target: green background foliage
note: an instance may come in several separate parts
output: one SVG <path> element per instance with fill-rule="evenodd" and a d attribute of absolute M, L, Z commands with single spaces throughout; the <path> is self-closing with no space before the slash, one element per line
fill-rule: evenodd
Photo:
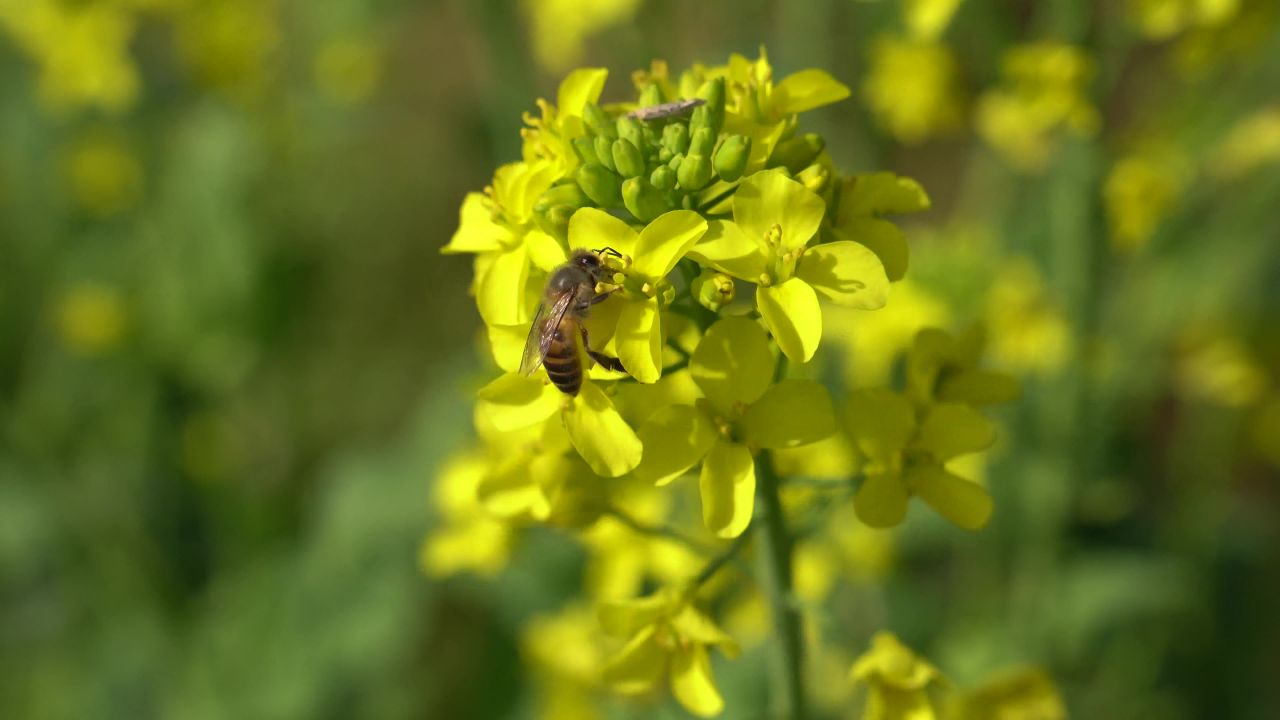
<path fill-rule="evenodd" d="M 49 99 L 47 48 L 94 49 L 87 37 L 14 31 L 41 2 L 0 7 L 0 254 L 0 713 L 8 717 L 531 717 L 535 705 L 518 649 L 521 622 L 562 605 L 578 585 L 583 553 L 553 531 L 527 532 L 499 578 L 430 580 L 418 569 L 418 545 L 437 520 L 429 499 L 436 470 L 468 438 L 472 396 L 485 381 L 468 259 L 437 254 L 454 230 L 463 193 L 484 187 L 497 165 L 519 158 L 520 114 L 554 93 L 563 72 L 533 61 L 539 8 L 568 12 L 571 2 L 100 2 L 134 18 L 126 49 L 138 86 L 75 102 Z M 1137 31 L 1119 3 L 965 1 L 947 31 L 965 118 L 983 91 L 1001 84 L 1001 52 L 1012 44 L 1047 38 L 1082 46 L 1097 68 L 1087 93 L 1100 118 L 1099 134 L 1063 134 L 1045 168 L 1017 171 L 964 120 L 953 132 L 905 145 L 879 123 L 861 93 L 876 38 L 902 30 L 897 2 L 651 2 L 587 37 L 575 64 L 610 68 L 605 99 L 630 93 L 627 72 L 662 57 L 677 68 L 767 46 L 778 73 L 820 66 L 854 89 L 854 98 L 806 117 L 842 169 L 891 170 L 920 179 L 935 204 L 907 225 L 913 281 L 942 298 L 957 329 L 993 314 L 989 289 L 1013 257 L 1029 263 L 1042 282 L 1037 301 L 1061 319 L 1071 340 L 1062 351 L 1030 334 L 1020 401 L 995 412 L 1003 437 L 985 471 L 997 510 L 985 531 L 965 535 L 917 509 L 899 533 L 891 572 L 879 583 L 838 594 L 834 608 L 858 634 L 837 640 L 859 653 L 875 630 L 889 628 L 963 685 L 1007 663 L 1047 667 L 1077 718 L 1277 717 L 1280 653 L 1276 598 L 1280 598 L 1280 229 L 1280 128 L 1245 143 L 1246 170 L 1221 173 L 1223 140 L 1247 118 L 1275 107 L 1280 79 L 1280 23 L 1266 12 L 1188 65 L 1187 34 L 1150 39 Z M 1153 140 L 1192 168 L 1136 252 L 1110 241 L 1104 189 L 1113 166 Z M 731 717 L 760 704 L 762 654 L 717 667 Z"/>

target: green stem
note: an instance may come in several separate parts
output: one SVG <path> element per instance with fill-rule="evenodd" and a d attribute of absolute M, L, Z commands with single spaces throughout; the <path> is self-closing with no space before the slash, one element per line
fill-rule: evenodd
<path fill-rule="evenodd" d="M 650 524 L 642 521 L 615 507 L 610 507 L 605 510 L 604 514 L 614 518 L 635 532 L 654 537 L 662 537 L 671 539 L 681 543 L 703 554 L 710 554 L 714 548 L 687 535 L 672 526 L 664 524 Z"/>
<path fill-rule="evenodd" d="M 773 615 L 777 645 L 775 650 L 772 669 L 774 716 L 788 720 L 803 720 L 805 713 L 803 679 L 803 638 L 799 614 L 793 599 L 792 544 L 779 495 L 779 479 L 774 470 L 770 453 L 764 450 L 756 460 L 757 489 L 756 520 L 761 541 L 762 578 Z"/>
<path fill-rule="evenodd" d="M 706 582 L 728 563 L 737 559 L 738 555 L 750 536 L 753 525 L 748 527 L 732 543 L 729 547 L 720 554 L 712 558 L 692 581 L 691 585 L 696 588 Z"/>

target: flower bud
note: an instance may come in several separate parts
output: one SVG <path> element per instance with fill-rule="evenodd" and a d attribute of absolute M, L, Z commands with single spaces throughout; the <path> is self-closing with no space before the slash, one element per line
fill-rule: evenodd
<path fill-rule="evenodd" d="M 612 154 L 616 171 L 624 178 L 637 177 L 645 172 L 645 162 L 638 147 L 628 139 L 620 137 L 612 143 Z"/>
<path fill-rule="evenodd" d="M 592 163 L 588 163 L 579 167 L 576 173 L 576 177 L 578 184 L 586 195 L 600 207 L 610 207 L 618 205 L 621 201 L 620 186 L 620 178 L 601 165 Z"/>
<path fill-rule="evenodd" d="M 705 126 L 712 130 L 713 135 L 719 135 L 723 126 L 725 110 L 725 79 L 721 77 L 705 82 L 699 90 L 697 97 L 704 99 L 706 103 L 700 107 L 705 108 Z"/>
<path fill-rule="evenodd" d="M 593 141 L 593 148 L 599 165 L 612 172 L 615 170 L 612 152 L 612 140 L 602 136 L 596 136 Z"/>
<path fill-rule="evenodd" d="M 750 152 L 751 143 L 750 139 L 742 135 L 730 135 L 724 141 L 716 152 L 714 158 L 714 167 L 717 175 L 727 182 L 733 182 L 739 179 L 745 169 Z"/>
<path fill-rule="evenodd" d="M 713 169 L 711 161 L 704 155 L 692 154 L 683 159 L 677 172 L 677 177 L 680 187 L 686 190 L 695 191 L 702 189 L 711 181 Z"/>
<path fill-rule="evenodd" d="M 616 123 L 617 137 L 626 139 L 633 143 L 637 148 L 644 147 L 644 142 L 642 126 L 640 122 L 633 118 L 622 116 L 617 119 Z"/>
<path fill-rule="evenodd" d="M 663 100 L 661 90 L 657 84 L 651 83 L 643 88 L 639 96 L 637 106 L 641 108 L 662 104 Z"/>
<path fill-rule="evenodd" d="M 817 194 L 821 195 L 825 190 L 830 179 L 830 173 L 826 168 L 818 164 L 812 164 L 796 175 L 795 179 L 800 182 L 808 189 Z"/>
<path fill-rule="evenodd" d="M 722 307 L 734 299 L 736 290 L 733 280 L 727 275 L 723 273 L 704 269 L 692 282 L 690 288 L 693 295 L 699 304 L 714 312 L 718 312 Z"/>
<path fill-rule="evenodd" d="M 778 144 L 774 149 L 767 163 L 769 167 L 784 167 L 794 175 L 813 162 L 825 147 L 825 141 L 821 136 L 815 133 L 807 133 Z"/>
<path fill-rule="evenodd" d="M 595 103 L 587 103 L 583 109 L 583 118 L 590 133 L 595 136 L 610 139 L 616 138 L 616 133 L 613 120 Z"/>
<path fill-rule="evenodd" d="M 584 163 L 600 163 L 595 151 L 593 138 L 585 136 L 572 139 L 572 146 L 579 159 Z"/>
<path fill-rule="evenodd" d="M 716 134 L 705 128 L 701 128 L 693 132 L 691 137 L 689 149 L 687 154 L 692 155 L 699 155 L 710 157 L 715 146 Z"/>
<path fill-rule="evenodd" d="M 643 222 L 648 222 L 659 216 L 668 209 L 664 193 L 656 188 L 644 176 L 626 179 L 622 184 L 621 191 L 623 204 L 636 218 Z"/>
<path fill-rule="evenodd" d="M 650 182 L 654 187 L 665 191 L 674 189 L 677 182 L 677 172 L 664 165 L 657 168 L 650 174 Z"/>
<path fill-rule="evenodd" d="M 549 188 L 540 195 L 533 208 L 536 213 L 541 206 L 544 211 L 555 205 L 565 205 L 574 209 L 586 206 L 591 204 L 591 200 L 583 191 L 577 183 L 572 180 L 558 182 L 559 183 Z"/>
<path fill-rule="evenodd" d="M 698 74 L 691 70 L 685 70 L 681 75 L 679 79 L 678 89 L 679 97 L 684 98 L 694 97 L 701 86 L 702 82 Z"/>
<path fill-rule="evenodd" d="M 689 129 L 684 123 L 670 123 L 663 130 L 662 145 L 674 155 L 687 152 L 689 147 Z"/>
<path fill-rule="evenodd" d="M 667 164 L 672 170 L 678 170 L 685 156 L 683 153 L 676 153 Z"/>

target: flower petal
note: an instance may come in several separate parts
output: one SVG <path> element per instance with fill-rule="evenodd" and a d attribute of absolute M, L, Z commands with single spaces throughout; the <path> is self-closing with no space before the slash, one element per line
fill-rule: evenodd
<path fill-rule="evenodd" d="M 745 317 L 730 316 L 720 319 L 707 331 L 690 360 L 689 369 L 693 379 L 720 412 L 727 414 L 732 412 L 736 403 L 752 404 L 761 396 L 772 382 L 776 361 L 769 345 L 767 334 L 759 324 Z"/>
<path fill-rule="evenodd" d="M 632 694 L 642 693 L 652 688 L 661 676 L 666 667 L 667 654 L 656 640 L 656 626 L 651 626 L 646 628 L 630 640 L 618 654 L 610 658 L 603 667 L 602 673 L 604 682 L 617 692 Z"/>
<path fill-rule="evenodd" d="M 838 239 L 858 242 L 872 251 L 879 259 L 889 280 L 895 282 L 904 278 L 909 262 L 909 248 L 903 231 L 892 222 L 875 217 L 865 216 L 855 216 L 848 218 L 842 218 L 838 226 L 833 231 L 833 235 Z"/>
<path fill-rule="evenodd" d="M 757 288 L 756 293 L 757 306 L 766 325 L 773 335 L 783 353 L 792 361 L 806 363 L 812 358 L 820 342 L 822 334 L 822 316 L 816 293 L 804 280 L 794 277 L 778 285 Z"/>
<path fill-rule="evenodd" d="M 624 221 L 602 210 L 595 208 L 581 208 L 574 213 L 570 219 L 568 233 L 568 240 L 570 249 L 584 248 L 594 250 L 610 247 L 625 255 L 634 255 L 638 237 L 636 232 Z"/>
<path fill-rule="evenodd" d="M 939 465 L 926 464 L 914 467 L 905 474 L 904 479 L 912 491 L 946 519 L 963 529 L 976 530 L 986 525 L 992 512 L 992 499 L 985 489 L 973 482 L 949 472 Z"/>
<path fill-rule="evenodd" d="M 683 707 L 691 713 L 700 717 L 714 717 L 724 710 L 724 702 L 714 683 L 708 653 L 703 645 L 694 645 L 687 650 L 674 652 L 671 659 L 671 686 L 673 694 Z"/>
<path fill-rule="evenodd" d="M 699 644 L 719 646 L 727 656 L 734 657 L 740 650 L 737 642 L 708 616 L 696 609 L 693 605 L 686 603 L 680 609 L 670 620 L 672 626 L 681 637 L 694 641 Z"/>
<path fill-rule="evenodd" d="M 741 534 L 749 524 L 753 514 L 756 479 L 751 453 L 745 446 L 718 440 L 704 459 L 700 479 L 700 486 L 704 523 L 707 528 L 721 538 L 733 538 Z"/>
<path fill-rule="evenodd" d="M 851 241 L 838 241 L 814 246 L 807 249 L 797 265 L 796 276 L 808 282 L 816 292 L 832 302 L 862 310 L 874 310 L 885 306 L 888 297 L 889 283 L 884 267 L 879 258 L 865 246 Z"/>
<path fill-rule="evenodd" d="M 879 172 L 857 176 L 844 184 L 839 201 L 837 215 L 842 226 L 847 217 L 854 215 L 868 216 L 872 215 L 909 213 L 929 209 L 931 201 L 919 183 L 911 178 L 901 177 L 891 172 Z"/>
<path fill-rule="evenodd" d="M 524 241 L 528 251 L 531 262 L 540 269 L 548 273 L 553 271 L 567 261 L 567 255 L 565 249 L 560 242 L 548 234 L 540 230 L 531 230 L 525 234 Z"/>
<path fill-rule="evenodd" d="M 846 425 L 864 453 L 874 459 L 883 459 L 904 449 L 910 441 L 916 429 L 915 412 L 909 400 L 900 394 L 886 388 L 860 389 L 851 394 L 846 415 Z"/>
<path fill-rule="evenodd" d="M 509 229 L 494 222 L 484 194 L 472 192 L 466 195 L 460 210 L 460 220 L 458 228 L 447 245 L 441 249 L 442 253 L 450 254 L 459 253 L 476 253 L 495 252 L 501 250 L 512 237 Z"/>
<path fill-rule="evenodd" d="M 656 298 L 642 300 L 625 300 L 619 315 L 614 336 L 614 342 L 620 359 L 628 374 L 643 383 L 654 383 L 661 377 L 662 341 L 660 315 Z"/>
<path fill-rule="evenodd" d="M 706 231 L 708 224 L 698 213 L 688 210 L 673 210 L 659 216 L 648 223 L 640 233 L 634 248 L 634 271 L 652 278 L 664 278 Z"/>
<path fill-rule="evenodd" d="M 502 432 L 525 428 L 547 419 L 559 409 L 561 403 L 560 392 L 541 379 L 510 373 L 502 376 L 480 389 L 477 412 L 482 413 L 495 430 Z"/>
<path fill-rule="evenodd" d="M 525 456 L 504 463 L 483 479 L 476 489 L 476 497 L 490 514 L 506 520 L 545 520 L 550 514 L 550 502 L 543 488 L 532 479 L 527 462 L 529 458 Z"/>
<path fill-rule="evenodd" d="M 708 223 L 707 231 L 693 248 L 688 252 L 688 256 L 701 264 L 706 265 L 735 277 L 755 283 L 766 270 L 766 258 L 756 241 L 747 237 L 735 223 L 725 220 L 713 220 Z"/>
<path fill-rule="evenodd" d="M 789 448 L 816 442 L 832 434 L 835 428 L 833 412 L 829 395 L 821 384 L 812 380 L 792 379 L 782 381 L 768 389 L 760 399 L 749 407 L 743 419 L 743 429 L 746 440 L 753 445 L 770 449 Z"/>
<path fill-rule="evenodd" d="M 666 593 L 658 592 L 649 595 L 622 600 L 601 602 L 597 608 L 597 617 L 605 633 L 615 637 L 627 637 L 638 632 L 647 625 L 652 625 L 667 612 L 671 599 Z"/>
<path fill-rule="evenodd" d="M 825 211 L 825 204 L 822 198 L 787 176 L 783 171 L 775 169 L 758 172 L 742 181 L 734 197 L 734 221 L 748 238 L 763 244 L 765 236 L 775 224 L 782 227 L 781 245 L 787 249 L 796 249 L 803 246 L 817 232 Z M 760 249 L 768 251 L 762 244 Z"/>
<path fill-rule="evenodd" d="M 845 99 L 850 96 L 850 89 L 836 80 L 826 71 L 819 69 L 807 69 L 789 75 L 773 88 L 772 105 L 775 116 L 803 112 Z"/>
<path fill-rule="evenodd" d="M 996 440 L 995 426 L 979 412 L 968 406 L 956 404 L 939 404 L 931 407 L 920 426 L 914 446 L 928 452 L 940 463 L 960 455 L 981 451 L 989 447 Z"/>
<path fill-rule="evenodd" d="M 644 454 L 634 473 L 638 479 L 660 485 L 667 484 L 693 467 L 710 449 L 716 438 L 716 433 L 704 415 L 689 405 L 672 405 L 655 412 L 637 432 L 643 446 L 661 450 Z"/>
<path fill-rule="evenodd" d="M 527 323 L 514 325 L 486 325 L 487 337 L 492 355 L 496 364 L 504 371 L 510 373 L 516 373 L 519 368 L 530 329 Z"/>
<path fill-rule="evenodd" d="M 476 290 L 476 302 L 482 318 L 486 324 L 509 325 L 529 322 L 526 299 L 526 286 L 529 269 L 527 251 L 523 245 L 519 245 L 511 250 L 495 254 L 479 280 Z"/>
<path fill-rule="evenodd" d="M 867 475 L 854 498 L 854 507 L 857 517 L 869 526 L 875 528 L 888 528 L 900 524 L 905 516 L 908 497 L 905 485 L 898 474 L 873 473 Z"/>
<path fill-rule="evenodd" d="M 557 97 L 557 112 L 559 117 L 581 115 L 586 103 L 598 100 L 608 75 L 607 68 L 579 68 L 569 73 L 559 85 Z"/>
<path fill-rule="evenodd" d="M 640 462 L 642 455 L 642 446 L 640 440 L 615 409 L 610 400 L 596 384 L 586 380 L 571 405 L 563 414 L 566 429 L 574 447 L 595 473 L 607 477 L 617 477 L 633 470 Z"/>

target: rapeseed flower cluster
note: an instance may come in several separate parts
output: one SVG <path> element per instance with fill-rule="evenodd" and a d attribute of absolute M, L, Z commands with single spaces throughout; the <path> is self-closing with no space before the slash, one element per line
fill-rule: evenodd
<path fill-rule="evenodd" d="M 918 496 L 962 528 L 979 528 L 992 512 L 986 490 L 945 468 L 951 457 L 984 449 L 994 438 L 993 426 L 974 408 L 1013 396 L 1012 380 L 978 368 L 979 341 L 926 330 L 914 342 L 905 389 L 867 388 L 837 399 L 808 365 L 820 357 L 830 325 L 838 343 L 856 313 L 881 309 L 908 267 L 907 239 L 893 217 L 928 209 L 929 197 L 916 181 L 885 172 L 841 174 L 825 151 L 825 139 L 800 127 L 800 114 L 850 96 L 849 89 L 823 70 L 805 70 L 776 79 L 763 49 L 756 60 L 736 55 L 720 66 L 697 65 L 676 75 L 661 61 L 633 75 L 634 97 L 609 101 L 606 69 L 575 69 L 560 83 L 555 104 L 542 99 L 525 119 L 522 158 L 497 169 L 489 186 L 462 199 L 459 227 L 442 252 L 470 256 L 475 273 L 471 288 L 498 375 L 479 390 L 474 417 L 479 442 L 437 481 L 443 521 L 424 546 L 423 562 L 431 573 L 492 572 L 504 563 L 514 529 L 542 524 L 573 532 L 590 554 L 584 581 L 606 636 L 588 646 L 575 634 L 575 663 L 547 668 L 548 705 L 586 718 L 591 696 L 606 688 L 632 695 L 666 688 L 689 712 L 708 717 L 723 710 L 709 649 L 731 657 L 740 645 L 710 613 L 726 603 L 730 578 L 756 530 L 786 533 L 787 513 L 811 512 L 822 503 L 780 501 L 779 486 L 800 477 L 834 477 L 835 510 L 862 518 L 864 531 L 825 542 L 809 537 L 798 555 L 797 591 L 816 599 L 830 586 L 831 558 L 858 558 L 873 576 L 889 553 L 888 538 L 873 533 L 902 521 L 909 497 Z M 583 380 L 566 392 L 526 358 L 540 356 L 539 335 L 560 330 L 576 356 Z M 586 255 L 596 269 L 565 325 L 542 325 L 562 286 L 547 281 Z M 546 636 L 569 637 L 586 615 L 580 608 L 541 620 L 529 652 L 543 658 Z M 681 514 L 682 487 L 693 490 L 699 512 Z M 866 552 L 847 546 L 861 538 L 871 543 Z"/>

